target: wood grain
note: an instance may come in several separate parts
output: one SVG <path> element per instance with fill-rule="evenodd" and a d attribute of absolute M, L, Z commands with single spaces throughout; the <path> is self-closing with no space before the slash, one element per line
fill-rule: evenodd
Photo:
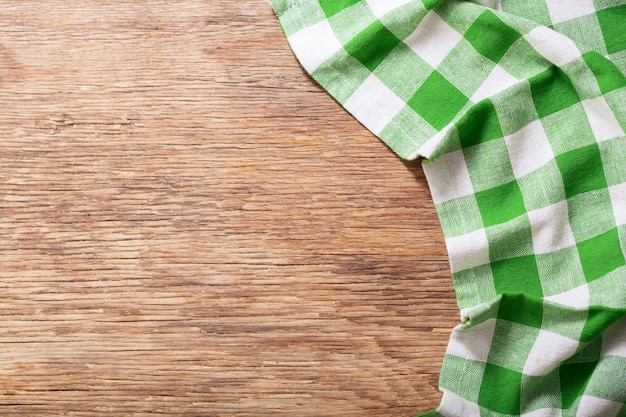
<path fill-rule="evenodd" d="M 443 238 L 420 164 L 403 162 L 331 100 L 301 69 L 288 47 L 269 5 L 263 0 L 108 1 L 80 0 L 0 1 L 0 416 L 414 416 L 438 405 L 437 379 L 449 334 L 458 319 Z"/>

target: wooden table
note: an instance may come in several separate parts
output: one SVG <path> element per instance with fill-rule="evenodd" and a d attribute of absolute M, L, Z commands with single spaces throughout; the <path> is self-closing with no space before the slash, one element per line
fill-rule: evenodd
<path fill-rule="evenodd" d="M 414 416 L 438 405 L 437 378 L 449 334 L 458 318 L 442 234 L 420 164 L 403 162 L 345 112 L 304 73 L 290 51 L 266 0 L 0 1 L 0 416 Z"/>

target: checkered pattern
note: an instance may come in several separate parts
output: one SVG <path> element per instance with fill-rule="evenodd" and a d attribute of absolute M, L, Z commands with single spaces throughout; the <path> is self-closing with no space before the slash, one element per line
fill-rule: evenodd
<path fill-rule="evenodd" d="M 446 240 L 454 282 L 463 323 L 454 328 L 441 371 L 440 387 L 444 395 L 440 407 L 427 415 L 450 417 L 493 416 L 626 417 L 626 109 L 626 4 L 621 0 L 476 0 L 469 2 L 433 0 L 270 0 L 293 50 L 306 70 L 345 108 L 403 158 L 422 158 Z"/>

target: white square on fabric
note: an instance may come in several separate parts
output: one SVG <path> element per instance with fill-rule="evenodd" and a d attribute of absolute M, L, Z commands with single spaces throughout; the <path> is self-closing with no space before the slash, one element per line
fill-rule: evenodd
<path fill-rule="evenodd" d="M 513 134 L 505 137 L 505 142 L 508 150 L 513 171 L 516 178 L 521 178 L 540 168 L 549 162 L 555 157 L 544 129 L 540 121 L 535 121 Z"/>
<path fill-rule="evenodd" d="M 486 98 L 494 95 L 502 91 L 503 91 L 519 82 L 519 80 L 508 73 L 505 69 L 498 65 L 496 65 L 487 78 L 473 95 L 471 98 L 472 102 L 476 103 Z"/>
<path fill-rule="evenodd" d="M 619 320 L 608 328 L 602 335 L 602 344 L 601 357 L 612 356 L 616 356 L 626 358 L 626 318 L 624 318 Z"/>
<path fill-rule="evenodd" d="M 459 150 L 445 154 L 432 163 L 424 164 L 424 170 L 427 171 L 427 176 L 430 187 L 433 200 L 435 204 L 470 195 L 474 193 L 472 184 L 467 166 L 464 157 L 463 151 Z"/>
<path fill-rule="evenodd" d="M 459 324 L 453 329 L 447 349 L 446 354 L 452 355 L 466 359 L 482 362 L 487 362 L 493 336 L 497 320 L 494 318 L 485 321 L 473 327 L 464 329 Z"/>
<path fill-rule="evenodd" d="M 582 395 L 577 411 L 576 417 L 582 417 L 599 416 L 601 412 L 601 417 L 616 417 L 621 409 L 624 405 L 623 403 L 619 403 L 604 399 L 586 395 Z"/>
<path fill-rule="evenodd" d="M 613 208 L 616 224 L 617 226 L 626 225 L 626 182 L 615 186 L 609 187 L 609 191 L 611 202 Z"/>
<path fill-rule="evenodd" d="M 592 130 L 597 142 L 600 142 L 615 138 L 624 136 L 624 132 L 619 123 L 615 117 L 613 112 L 606 101 L 601 97 L 597 97 L 599 98 L 584 100 L 582 104 L 586 113 Z"/>
<path fill-rule="evenodd" d="M 585 284 L 578 287 L 572 289 L 565 292 L 553 295 L 545 298 L 545 300 L 551 302 L 563 305 L 568 307 L 579 308 L 589 308 L 590 293 L 587 284 Z"/>
<path fill-rule="evenodd" d="M 416 29 L 404 42 L 408 46 L 425 61 L 435 69 L 461 40 L 463 36 L 450 26 L 434 12 L 430 11 L 422 20 Z"/>
<path fill-rule="evenodd" d="M 442 389 L 443 395 L 440 405 L 437 410 L 444 415 L 448 417 L 456 417 L 479 416 L 481 413 L 479 406 L 477 404 L 470 402 L 463 398 L 445 389 Z"/>
<path fill-rule="evenodd" d="M 345 108 L 351 113 L 366 127 L 377 136 L 386 126 L 402 109 L 405 105 L 404 101 L 388 88 L 374 75 L 370 75 L 352 95 L 345 104 Z"/>
<path fill-rule="evenodd" d="M 568 218 L 568 208 L 566 200 L 549 206 L 527 212 L 531 225 L 531 229 L 533 244 L 535 252 L 540 254 L 553 252 L 566 247 L 575 245 L 576 243 Z"/>
<path fill-rule="evenodd" d="M 402 6 L 411 2 L 413 0 L 367 0 L 367 3 L 374 15 L 379 19 L 390 12 Z"/>
<path fill-rule="evenodd" d="M 470 233 L 454 237 L 446 238 L 446 244 L 449 254 L 451 269 L 453 273 L 489 263 L 489 249 L 488 240 L 485 229 L 480 229 Z"/>
<path fill-rule="evenodd" d="M 564 361 L 574 354 L 579 345 L 578 341 L 550 332 L 541 329 L 526 360 L 523 370 L 524 375 L 537 376 L 547 375 L 558 367 Z"/>
<path fill-rule="evenodd" d="M 326 20 L 303 29 L 290 36 L 288 40 L 291 46 L 303 67 L 310 73 L 314 71 L 325 61 L 331 57 L 342 48 L 342 45 L 335 35 L 329 22 Z"/>
<path fill-rule="evenodd" d="M 536 51 L 549 61 L 560 67 L 580 57 L 581 54 L 574 42 L 566 36 L 560 33 L 543 26 L 539 26 L 523 37 L 532 45 Z M 573 6 L 564 6 L 564 8 L 572 8 Z"/>
<path fill-rule="evenodd" d="M 596 11 L 593 0 L 547 0 L 546 2 L 552 23 L 555 24 L 580 17 L 593 13 Z"/>

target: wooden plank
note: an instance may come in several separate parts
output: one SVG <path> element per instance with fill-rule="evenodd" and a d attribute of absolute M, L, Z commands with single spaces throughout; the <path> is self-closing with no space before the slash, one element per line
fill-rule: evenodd
<path fill-rule="evenodd" d="M 79 0 L 72 2 L 44 1 L 0 1 L 0 342 L 0 415 L 33 416 L 413 416 L 438 404 L 437 377 L 450 330 L 458 319 L 443 239 L 420 164 L 402 162 L 336 104 L 302 70 L 293 57 L 268 4 L 262 0 L 109 1 Z"/>

